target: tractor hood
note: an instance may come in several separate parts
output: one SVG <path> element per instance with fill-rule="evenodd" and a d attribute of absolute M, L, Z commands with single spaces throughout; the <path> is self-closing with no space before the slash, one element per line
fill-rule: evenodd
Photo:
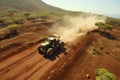
<path fill-rule="evenodd" d="M 50 42 L 46 41 L 40 45 L 45 46 L 49 44 L 49 43 Z"/>

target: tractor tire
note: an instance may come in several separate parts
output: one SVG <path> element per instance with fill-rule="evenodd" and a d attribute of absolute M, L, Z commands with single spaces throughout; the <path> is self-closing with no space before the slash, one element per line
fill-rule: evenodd
<path fill-rule="evenodd" d="M 51 56 L 53 54 L 54 50 L 53 48 L 49 48 L 47 51 L 47 55 Z"/>
<path fill-rule="evenodd" d="M 60 49 L 64 48 L 64 42 L 62 41 L 60 41 L 59 46 Z"/>

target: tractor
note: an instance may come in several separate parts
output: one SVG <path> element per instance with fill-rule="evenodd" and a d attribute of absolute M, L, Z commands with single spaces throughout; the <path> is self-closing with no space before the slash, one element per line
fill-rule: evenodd
<path fill-rule="evenodd" d="M 56 51 L 61 49 L 64 48 L 64 42 L 60 40 L 60 36 L 56 34 L 53 35 L 45 39 L 45 41 L 39 45 L 38 49 L 39 53 L 42 53 L 46 56 L 52 56 L 55 52 Z"/>

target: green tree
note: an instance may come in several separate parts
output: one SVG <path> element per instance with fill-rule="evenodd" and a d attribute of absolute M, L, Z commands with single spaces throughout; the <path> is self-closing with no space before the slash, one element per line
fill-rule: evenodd
<path fill-rule="evenodd" d="M 22 16 L 15 16 L 13 17 L 14 23 L 19 24 L 20 24 L 24 21 L 23 20 Z"/>
<path fill-rule="evenodd" d="M 115 75 L 109 72 L 108 70 L 104 69 L 97 69 L 96 72 L 96 80 L 115 80 Z"/>
<path fill-rule="evenodd" d="M 0 23 L 4 23 L 4 19 L 5 15 L 1 13 L 0 14 Z"/>
<path fill-rule="evenodd" d="M 34 13 L 30 15 L 29 18 L 31 20 L 37 19 L 39 16 L 36 14 Z"/>
<path fill-rule="evenodd" d="M 49 19 L 50 17 L 50 15 L 46 14 L 42 15 L 41 14 L 40 18 L 45 19 Z"/>
<path fill-rule="evenodd" d="M 11 24 L 15 21 L 14 20 L 8 17 L 4 17 L 4 24 L 7 25 Z"/>
<path fill-rule="evenodd" d="M 96 22 L 95 25 L 98 26 L 99 31 L 105 32 L 107 30 L 112 30 L 113 28 L 113 26 L 111 25 L 106 24 L 102 22 Z"/>
<path fill-rule="evenodd" d="M 24 16 L 28 19 L 30 18 L 28 17 L 32 14 L 29 12 L 24 12 Z"/>
<path fill-rule="evenodd" d="M 9 14 L 12 18 L 16 12 L 17 14 L 17 10 L 13 8 L 9 8 L 7 11 L 8 15 Z"/>

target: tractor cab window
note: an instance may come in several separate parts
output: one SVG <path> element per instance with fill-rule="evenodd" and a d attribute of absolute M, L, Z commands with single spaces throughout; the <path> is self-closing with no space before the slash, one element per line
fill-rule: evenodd
<path fill-rule="evenodd" d="M 49 37 L 47 40 L 49 43 L 54 44 L 55 41 L 56 43 L 56 39 L 53 37 Z"/>

